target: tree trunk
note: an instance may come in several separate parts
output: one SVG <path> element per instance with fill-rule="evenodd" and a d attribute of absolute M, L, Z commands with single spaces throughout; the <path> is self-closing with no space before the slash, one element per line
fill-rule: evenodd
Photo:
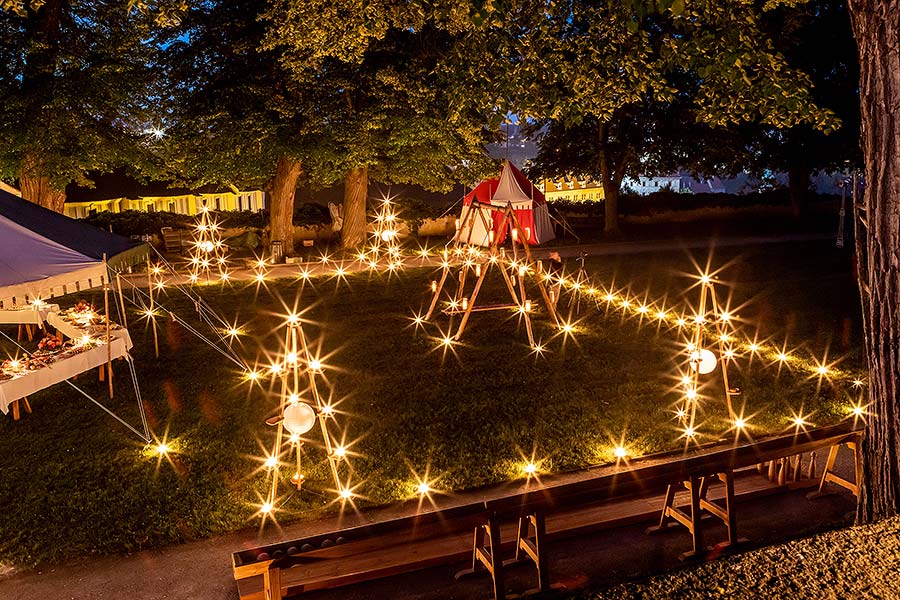
<path fill-rule="evenodd" d="M 608 126 L 606 122 L 602 122 L 599 126 L 599 153 L 600 170 L 604 195 L 604 232 L 608 234 L 619 234 L 619 213 L 618 209 L 619 189 L 619 181 L 612 166 L 613 162 L 608 149 Z"/>
<path fill-rule="evenodd" d="M 295 252 L 293 243 L 294 239 L 293 219 L 295 195 L 298 181 L 302 171 L 302 162 L 285 156 L 280 156 L 277 161 L 272 185 L 271 198 L 269 205 L 270 215 L 270 241 L 280 240 L 283 245 L 284 256 L 293 256 Z"/>
<path fill-rule="evenodd" d="M 35 165 L 35 160 L 25 160 L 22 165 L 19 175 L 19 187 L 23 198 L 41 206 L 59 213 L 63 213 L 66 195 L 64 190 L 56 189 L 51 183 L 49 177 L 42 175 Z"/>
<path fill-rule="evenodd" d="M 862 143 L 865 160 L 865 178 L 864 205 L 855 221 L 859 279 L 869 374 L 867 431 L 863 449 L 862 484 L 858 507 L 858 521 L 869 522 L 896 514 L 900 511 L 900 382 L 900 102 L 900 0 L 849 0 L 853 29 L 857 41 L 860 61 L 860 90 Z"/>
<path fill-rule="evenodd" d="M 351 169 L 345 176 L 343 210 L 342 247 L 348 249 L 358 247 L 366 242 L 366 206 L 368 182 L 368 167 L 364 166 Z"/>
<path fill-rule="evenodd" d="M 788 168 L 788 187 L 793 216 L 798 219 L 805 210 L 806 201 L 809 193 L 810 175 L 810 170 L 800 164 L 791 164 Z"/>

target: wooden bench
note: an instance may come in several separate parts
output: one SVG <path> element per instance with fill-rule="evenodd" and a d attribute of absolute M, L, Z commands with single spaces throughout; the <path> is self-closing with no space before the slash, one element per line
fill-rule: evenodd
<path fill-rule="evenodd" d="M 583 480 L 554 484 L 551 477 L 542 486 L 482 501 L 236 552 L 231 559 L 241 598 L 270 600 L 307 591 L 361 582 L 471 558 L 470 568 L 458 573 L 458 578 L 482 573 L 491 577 L 495 599 L 506 597 L 504 570 L 511 562 L 533 565 L 538 579 L 535 591 L 547 591 L 553 586 L 548 568 L 548 539 L 586 534 L 601 528 L 623 524 L 661 514 L 658 531 L 680 523 L 691 533 L 692 549 L 685 557 L 704 557 L 702 518 L 705 514 L 721 519 L 727 526 L 726 548 L 737 544 L 736 481 L 745 494 L 777 491 L 786 481 L 782 476 L 777 483 L 758 475 L 757 465 L 851 442 L 856 448 L 863 432 L 847 421 L 842 424 L 725 447 L 721 445 L 687 453 L 669 453 L 637 459 L 629 464 L 585 471 Z M 678 509 L 676 491 L 684 486 L 688 494 L 689 510 Z M 806 480 L 793 485 L 819 485 L 819 480 Z M 711 490 L 722 498 L 713 499 Z"/>

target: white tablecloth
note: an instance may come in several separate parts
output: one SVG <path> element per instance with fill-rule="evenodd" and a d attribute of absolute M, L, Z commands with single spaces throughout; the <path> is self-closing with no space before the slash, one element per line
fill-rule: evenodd
<path fill-rule="evenodd" d="M 88 330 L 68 321 L 64 320 L 57 311 L 48 315 L 47 322 L 65 336 L 73 340 L 80 341 Z M 114 328 L 111 331 L 112 336 L 124 338 L 126 346 L 126 350 L 130 350 L 133 345 L 127 330 L 123 328 Z M 92 335 L 95 337 L 105 336 L 105 326 L 94 326 Z"/>
<path fill-rule="evenodd" d="M 12 310 L 0 309 L 0 324 L 30 324 L 41 325 L 52 314 L 59 313 L 59 306 L 55 304 L 45 304 L 39 308 L 30 306 L 17 310 Z"/>
<path fill-rule="evenodd" d="M 98 367 L 108 361 L 107 344 L 102 344 L 71 356 L 58 360 L 50 365 L 31 371 L 26 372 L 18 377 L 0 382 L 0 413 L 8 413 L 9 405 L 14 401 Z M 126 330 L 120 329 L 112 333 L 111 348 L 111 357 L 114 359 L 126 356 L 131 343 Z"/>

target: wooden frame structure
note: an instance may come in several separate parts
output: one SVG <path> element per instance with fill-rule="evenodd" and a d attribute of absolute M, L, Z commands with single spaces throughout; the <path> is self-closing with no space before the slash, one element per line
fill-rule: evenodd
<path fill-rule="evenodd" d="M 285 335 L 284 354 L 275 374 L 281 379 L 279 412 L 276 416 L 267 420 L 268 424 L 277 426 L 277 430 L 270 458 L 274 457 L 275 465 L 267 465 L 272 478 L 271 484 L 266 501 L 270 508 L 275 506 L 280 476 L 279 464 L 286 442 L 296 455 L 296 470 L 290 481 L 300 491 L 305 478 L 301 470 L 301 464 L 303 439 L 298 436 L 289 435 L 285 441 L 285 410 L 290 404 L 302 402 L 310 407 L 314 411 L 316 420 L 320 429 L 329 464 L 337 491 L 343 489 L 338 470 L 338 464 L 342 457 L 335 452 L 337 447 L 328 428 L 327 421 L 333 417 L 333 411 L 324 403 L 318 390 L 316 379 L 317 367 L 310 356 L 308 344 L 299 319 L 295 314 L 288 317 Z M 311 397 L 312 403 L 302 401 L 301 397 L 306 390 Z"/>
<path fill-rule="evenodd" d="M 717 364 L 721 371 L 726 404 L 730 421 L 736 425 L 738 416 L 735 412 L 732 399 L 741 393 L 739 389 L 729 386 L 728 367 L 734 357 L 733 350 L 727 345 L 729 340 L 733 339 L 733 333 L 730 329 L 731 316 L 722 311 L 714 288 L 714 280 L 710 277 L 705 275 L 700 278 L 700 300 L 688 346 L 690 357 L 689 381 L 686 385 L 685 395 L 679 413 L 682 423 L 693 432 L 696 422 L 696 413 L 699 400 L 700 356 L 704 346 L 704 339 L 707 334 L 705 325 L 711 320 L 714 327 L 719 352 Z"/>
<path fill-rule="evenodd" d="M 683 513 L 692 526 L 693 549 L 685 555 L 698 558 L 705 556 L 701 518 L 705 512 L 721 518 L 729 528 L 729 541 L 738 541 L 734 487 L 721 506 L 700 489 L 710 490 L 712 482 L 731 479 L 766 481 L 762 494 L 777 490 L 756 467 L 761 463 L 788 464 L 784 459 L 850 443 L 858 443 L 864 433 L 854 422 L 844 423 L 747 443 L 698 449 L 686 455 L 679 452 L 636 459 L 631 464 L 605 468 L 576 481 L 554 484 L 549 481 L 535 488 L 490 499 L 327 532 L 265 546 L 242 549 L 232 554 L 232 566 L 242 600 L 279 599 L 287 595 L 367 581 L 470 558 L 472 566 L 457 575 L 490 574 L 495 598 L 501 600 L 506 592 L 505 567 L 516 560 L 535 566 L 540 591 L 551 589 L 548 539 L 591 535 L 594 531 L 614 526 L 615 522 L 599 526 L 581 524 L 569 533 L 555 526 L 548 537 L 547 519 L 630 498 L 643 498 L 666 489 L 666 505 L 674 504 L 674 487 L 689 481 L 692 487 L 691 503 L 697 510 Z M 445 536 L 457 540 L 464 531 L 474 532 L 472 547 L 440 556 L 418 554 L 416 550 Z M 804 479 L 789 485 L 803 487 L 816 484 L 818 480 Z M 512 539 L 502 540 L 501 529 L 516 537 L 513 549 Z M 801 465 L 797 460 L 794 472 L 799 474 Z M 400 562 L 386 560 L 387 553 Z M 503 561 L 504 552 L 512 559 Z M 780 474 L 777 481 L 787 480 Z"/>
<path fill-rule="evenodd" d="M 541 275 L 541 264 L 533 260 L 526 230 L 521 227 L 511 204 L 501 207 L 473 199 L 464 212 L 461 223 L 468 224 L 468 240 L 459 240 L 459 230 L 453 244 L 453 254 L 464 255 L 464 261 L 459 271 L 457 288 L 451 299 L 450 306 L 442 311 L 447 315 L 463 314 L 453 339 L 457 340 L 461 338 L 472 312 L 515 309 L 524 317 L 530 346 L 534 347 L 535 343 L 530 316 L 533 304 L 527 297 L 525 279 L 527 275 L 532 274 L 540 292 L 543 301 L 556 326 L 559 322 L 555 306 L 549 295 Z M 497 269 L 504 280 L 511 302 L 491 305 L 478 305 L 477 300 L 486 276 L 491 269 Z M 440 281 L 432 281 L 433 298 L 423 320 L 429 320 L 436 309 L 451 269 L 449 251 L 445 248 Z M 500 236 L 496 235 L 492 223 L 488 222 L 483 209 L 503 214 L 499 230 L 507 233 L 512 243 L 513 260 L 507 262 L 506 249 L 500 246 Z M 470 244 L 473 228 L 476 218 L 489 234 L 489 244 L 485 252 Z M 466 282 L 470 271 L 475 275 L 475 284 L 470 296 L 466 296 Z M 520 242 L 522 247 L 523 257 L 519 257 L 517 246 Z"/>

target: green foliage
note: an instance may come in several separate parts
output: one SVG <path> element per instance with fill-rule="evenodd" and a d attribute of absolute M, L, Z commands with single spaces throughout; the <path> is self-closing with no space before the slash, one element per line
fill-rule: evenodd
<path fill-rule="evenodd" d="M 280 53 L 280 65 L 290 72 L 295 85 L 316 102 L 315 117 L 325 124 L 317 148 L 306 164 L 313 180 L 322 185 L 341 180 L 350 169 L 367 166 L 371 178 L 386 183 L 412 183 L 436 191 L 448 191 L 455 182 L 474 182 L 491 168 L 483 146 L 495 136 L 488 127 L 494 112 L 494 103 L 486 103 L 485 90 L 470 87 L 457 60 L 466 40 L 462 33 L 451 29 L 440 15 L 441 6 L 408 5 L 404 2 L 365 3 L 365 7 L 343 3 L 276 1 L 266 16 L 269 27 L 265 50 Z"/>
<path fill-rule="evenodd" d="M 166 227 L 180 228 L 188 226 L 194 219 L 190 216 L 166 211 L 152 212 L 130 210 L 117 213 L 102 211 L 81 219 L 90 224 L 124 236 L 155 235 L 160 235 L 161 228 Z"/>
<path fill-rule="evenodd" d="M 47 177 L 54 189 L 63 190 L 69 182 L 90 185 L 84 174 L 89 170 L 109 171 L 124 165 L 134 172 L 156 172 L 151 140 L 143 131 L 158 123 L 152 102 L 159 83 L 155 42 L 159 30 L 151 13 L 131 9 L 129 2 L 113 0 L 97 1 L 4 3 L 5 10 L 0 10 L 0 137 L 5 141 L 0 148 L 0 177 L 9 180 L 17 178 L 23 166 L 31 175 Z"/>
<path fill-rule="evenodd" d="M 827 96 L 814 94 L 810 76 L 788 60 L 773 40 L 779 35 L 756 5 L 738 0 L 723 2 L 713 0 L 693 3 L 675 2 L 654 3 L 630 2 L 607 4 L 580 2 L 553 5 L 560 15 L 545 28 L 536 30 L 528 43 L 533 67 L 525 75 L 534 81 L 527 113 L 539 118 L 533 129 L 542 133 L 540 152 L 530 173 L 547 176 L 582 175 L 604 182 L 608 195 L 617 191 L 625 176 L 666 174 L 682 169 L 704 174 L 730 174 L 748 167 L 755 151 L 748 133 L 760 128 L 772 133 L 785 128 L 830 132 L 840 126 L 840 121 L 827 105 Z M 824 35 L 818 44 L 829 43 Z"/>
<path fill-rule="evenodd" d="M 393 200 L 397 207 L 398 216 L 407 226 L 410 232 L 414 236 L 418 236 L 419 229 L 426 219 L 438 218 L 444 211 L 443 207 L 414 198 L 401 196 Z"/>

